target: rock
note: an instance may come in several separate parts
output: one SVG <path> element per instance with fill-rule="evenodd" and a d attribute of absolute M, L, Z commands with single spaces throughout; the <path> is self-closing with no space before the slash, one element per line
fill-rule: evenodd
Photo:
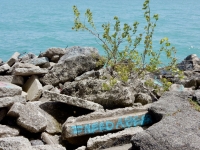
<path fill-rule="evenodd" d="M 29 100 L 27 98 L 28 94 L 25 92 L 23 90 L 21 96 L 27 100 Z"/>
<path fill-rule="evenodd" d="M 52 85 L 46 85 L 43 87 L 43 91 L 47 90 L 48 91 L 49 91 L 54 88 Z"/>
<path fill-rule="evenodd" d="M 16 85 L 6 82 L 0 82 L 0 98 L 3 97 L 9 97 L 17 95 L 21 95 L 22 91 L 22 88 Z"/>
<path fill-rule="evenodd" d="M 147 95 L 149 94 L 142 93 L 138 93 L 137 95 L 136 93 L 135 100 L 134 102 L 137 103 L 141 103 L 143 105 L 150 103 L 152 103 L 152 99 L 151 96 Z"/>
<path fill-rule="evenodd" d="M 45 144 L 41 141 L 43 140 L 36 139 L 38 140 L 30 140 L 31 145 L 34 146 L 40 145 L 44 145 Z"/>
<path fill-rule="evenodd" d="M 90 77 L 99 77 L 99 72 L 97 71 L 91 70 L 93 71 L 89 71 L 83 74 L 82 75 L 75 78 L 75 81 L 78 81 L 86 79 Z"/>
<path fill-rule="evenodd" d="M 47 144 L 59 144 L 60 136 L 56 135 L 53 136 L 47 133 L 43 132 L 41 135 L 41 139 Z"/>
<path fill-rule="evenodd" d="M 200 138 L 199 134 L 200 134 L 199 126 L 200 118 L 200 113 L 195 110 L 190 104 L 188 100 L 189 93 L 185 92 L 180 92 L 175 91 L 169 92 L 164 93 L 160 99 L 156 102 L 151 105 L 153 106 L 149 108 L 150 113 L 155 121 L 157 121 L 157 123 L 153 125 L 144 131 L 136 134 L 132 138 L 132 149 L 149 150 L 190 150 L 199 149 L 200 145 L 199 142 Z"/>
<path fill-rule="evenodd" d="M 56 64 L 52 62 L 48 62 L 43 65 L 39 67 L 43 68 L 51 68 Z"/>
<path fill-rule="evenodd" d="M 100 105 L 96 103 L 85 100 L 80 98 L 74 97 L 69 96 L 53 92 L 48 91 L 44 91 L 43 93 L 43 97 L 44 97 L 51 100 L 51 101 L 55 101 L 64 103 L 75 106 L 91 110 L 99 110 L 104 108 Z"/>
<path fill-rule="evenodd" d="M 33 150 L 65 150 L 67 149 L 62 146 L 58 144 L 53 144 L 55 145 L 41 145 L 33 146 Z"/>
<path fill-rule="evenodd" d="M 133 89 L 132 88 L 127 86 L 127 87 L 120 84 L 117 84 L 109 90 L 104 90 L 103 88 L 103 84 L 106 83 L 107 80 L 98 79 L 88 78 L 90 79 L 80 80 L 81 81 L 67 82 L 65 83 L 63 88 L 61 92 L 61 94 L 70 95 L 68 96 L 78 97 L 82 99 L 86 99 L 89 101 L 97 103 L 103 106 L 105 107 L 103 108 L 109 108 L 111 109 L 116 108 L 120 108 L 125 107 L 132 106 L 135 99 L 134 94 L 135 93 Z"/>
<path fill-rule="evenodd" d="M 50 91 L 60 94 L 60 89 L 59 89 L 56 87 L 50 90 Z"/>
<path fill-rule="evenodd" d="M 200 90 L 195 90 L 195 94 L 194 95 L 195 99 L 200 106 Z"/>
<path fill-rule="evenodd" d="M 178 92 L 183 91 L 184 91 L 184 86 L 179 84 L 172 84 L 169 89 L 169 91 L 180 91 Z"/>
<path fill-rule="evenodd" d="M 21 86 L 24 84 L 24 78 L 21 76 L 20 76 L 6 75 L 4 76 L 0 76 L 0 81 L 7 82 Z"/>
<path fill-rule="evenodd" d="M 5 65 L 0 66 L 0 74 L 4 73 L 10 69 L 10 66 L 7 64 L 3 64 Z"/>
<path fill-rule="evenodd" d="M 45 57 L 49 58 L 49 60 L 54 62 L 57 63 L 58 59 L 58 57 L 56 60 L 56 57 L 60 56 L 59 57 L 59 58 L 63 56 L 65 53 L 65 49 L 61 48 L 49 48 L 49 49 L 45 51 L 45 52 L 40 54 L 38 57 Z"/>
<path fill-rule="evenodd" d="M 146 110 L 148 109 L 146 108 L 135 108 L 127 107 L 127 108 L 111 110 L 107 110 L 106 112 L 99 111 L 91 113 L 90 114 L 77 117 L 72 117 L 68 118 L 66 122 L 63 124 L 62 129 L 62 138 L 73 144 L 74 143 L 75 144 L 82 143 L 82 141 L 87 140 L 87 135 L 93 136 L 107 132 L 111 132 L 126 128 L 130 128 L 131 127 L 149 125 L 153 123 L 151 117 Z M 81 137 L 78 140 L 77 137 Z"/>
<path fill-rule="evenodd" d="M 18 103 L 14 103 L 12 107 L 10 109 L 8 113 L 9 116 L 17 117 L 17 124 L 30 132 L 35 133 L 41 132 L 44 131 L 47 125 L 47 121 L 45 117 L 42 115 L 34 104 L 30 102 L 25 105 L 21 104 L 17 102 Z"/>
<path fill-rule="evenodd" d="M 12 56 L 7 62 L 8 65 L 11 66 L 16 62 L 18 61 L 18 56 L 19 58 L 20 54 L 19 52 L 15 52 Z"/>
<path fill-rule="evenodd" d="M 39 57 L 41 58 L 34 57 L 36 58 L 26 60 L 26 61 L 23 62 L 28 63 L 35 65 L 35 66 L 39 66 L 43 65 L 48 62 L 49 62 L 48 58 L 46 57 Z"/>
<path fill-rule="evenodd" d="M 31 101 L 35 101 L 39 100 L 40 96 L 42 95 L 43 89 L 42 85 L 39 81 L 37 76 L 34 75 L 30 77 L 24 85 L 23 88 L 24 91 L 27 92 L 28 96 L 27 94 L 27 100 Z"/>
<path fill-rule="evenodd" d="M 84 48 L 78 47 L 74 47 L 66 49 L 66 53 L 60 59 L 57 64 L 56 63 L 53 67 L 44 77 L 40 78 L 41 82 L 45 84 L 58 85 L 59 83 L 63 83 L 65 82 L 74 80 L 76 77 L 84 73 L 85 72 L 102 67 L 103 66 L 97 66 L 96 64 L 100 57 L 98 53 L 97 49 L 88 47 L 82 47 Z"/>
<path fill-rule="evenodd" d="M 14 72 L 13 71 L 13 75 L 19 75 L 23 76 L 36 75 L 46 74 L 48 71 L 48 70 L 40 68 L 33 67 L 35 68 L 16 68 Z"/>
<path fill-rule="evenodd" d="M 77 150 L 86 150 L 86 146 L 82 146 L 76 149 Z"/>
<path fill-rule="evenodd" d="M 7 107 L 8 107 L 12 106 L 15 102 L 26 103 L 26 100 L 23 96 L 19 95 L 15 95 L 17 96 L 9 97 L 4 97 L 0 98 L 0 108 Z"/>
<path fill-rule="evenodd" d="M 20 62 L 24 62 L 30 59 L 36 58 L 37 56 L 36 55 L 32 53 L 29 53 L 24 55 L 20 58 Z"/>
<path fill-rule="evenodd" d="M 200 65 L 200 61 L 196 54 L 192 54 L 188 56 L 182 61 L 182 62 L 177 65 L 178 68 L 183 71 L 190 70 L 200 70 L 200 66 L 198 65 Z"/>
<path fill-rule="evenodd" d="M 90 150 L 99 149 L 103 149 L 107 148 L 124 144 L 126 144 L 130 143 L 131 137 L 135 134 L 139 132 L 141 132 L 144 130 L 140 127 L 130 127 L 132 128 L 127 128 L 123 130 L 116 133 L 111 133 L 101 136 L 97 136 L 93 138 L 90 138 L 87 143 L 87 149 Z"/>
<path fill-rule="evenodd" d="M 21 136 L 17 137 L 12 137 L 0 138 L 0 149 L 5 150 L 32 150 L 32 148 L 30 142 L 28 141 L 29 140 Z"/>
<path fill-rule="evenodd" d="M 56 62 L 58 62 L 60 58 L 60 56 L 58 55 L 54 55 L 53 57 L 52 55 L 51 61 Z"/>
<path fill-rule="evenodd" d="M 4 125 L 0 125 L 0 138 L 9 137 L 15 136 L 19 135 L 19 129 L 18 129 Z"/>

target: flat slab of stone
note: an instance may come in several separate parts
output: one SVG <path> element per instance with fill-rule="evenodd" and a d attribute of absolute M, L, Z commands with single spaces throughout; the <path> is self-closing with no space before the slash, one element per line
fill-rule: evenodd
<path fill-rule="evenodd" d="M 0 81 L 12 83 L 13 84 L 20 85 L 20 86 L 24 84 L 24 78 L 21 76 L 20 76 L 6 75 L 4 76 L 0 76 Z"/>
<path fill-rule="evenodd" d="M 17 95 L 21 95 L 22 91 L 22 88 L 16 85 L 6 82 L 4 82 L 0 81 L 0 97 L 9 97 Z"/>
<path fill-rule="evenodd" d="M 41 145 L 33 146 L 33 149 L 31 150 L 65 150 L 67 149 L 62 146 L 63 145 L 56 144 L 52 144 L 54 145 Z"/>
<path fill-rule="evenodd" d="M 62 129 L 62 137 L 66 139 L 86 135 L 98 134 L 101 133 L 114 131 L 137 126 L 142 126 L 149 125 L 153 123 L 153 121 L 149 113 L 143 109 L 128 108 L 124 108 L 124 109 L 111 110 L 103 113 L 101 112 L 96 112 L 83 116 L 78 117 L 76 118 L 72 117 L 68 118 L 66 122 L 63 124 Z"/>
<path fill-rule="evenodd" d="M 19 135 L 19 131 L 20 133 L 19 129 L 18 129 L 4 125 L 0 125 L 0 138 L 6 137 L 10 137 Z"/>
<path fill-rule="evenodd" d="M 21 136 L 17 137 L 12 137 L 0 138 L 0 149 L 3 150 L 32 150 L 32 148 L 31 144 L 28 139 Z"/>
<path fill-rule="evenodd" d="M 44 68 L 16 68 L 13 73 L 15 75 L 27 76 L 32 75 L 37 75 L 44 74 L 48 73 L 48 70 Z"/>
<path fill-rule="evenodd" d="M 39 81 L 37 76 L 34 75 L 30 77 L 24 85 L 23 88 L 24 91 L 27 92 L 27 100 L 31 101 L 35 101 L 39 100 L 40 96 L 42 95 L 43 89 L 42 85 Z"/>
<path fill-rule="evenodd" d="M 26 98 L 20 95 L 17 95 L 13 97 L 4 97 L 0 98 L 0 108 L 6 107 L 10 107 L 11 106 L 16 102 L 25 103 L 26 102 Z"/>
<path fill-rule="evenodd" d="M 37 108 L 37 106 L 33 103 L 29 102 L 25 105 L 22 104 L 17 102 L 13 104 L 8 113 L 9 116 L 17 117 L 17 124 L 30 132 L 35 133 L 41 132 L 44 131 L 47 125 L 47 121 L 45 117 L 42 114 Z"/>
<path fill-rule="evenodd" d="M 200 150 L 200 129 L 199 131 L 200 123 L 200 112 L 196 111 L 193 107 L 189 102 L 189 97 L 190 93 L 184 92 L 173 91 L 171 92 L 165 92 L 162 96 L 157 102 L 153 103 L 149 110 L 152 116 L 157 122 L 150 127 L 144 131 L 133 135 L 131 142 L 132 142 L 132 149 L 149 150 Z"/>
<path fill-rule="evenodd" d="M 130 143 L 131 137 L 135 134 L 143 131 L 143 128 L 141 127 L 130 127 L 132 128 L 127 128 L 123 130 L 116 133 L 110 133 L 106 135 L 102 136 L 97 136 L 89 139 L 87 143 L 87 150 L 102 149 L 109 148 L 114 146 L 126 144 Z"/>
<path fill-rule="evenodd" d="M 44 91 L 43 93 L 43 97 L 51 100 L 54 101 L 62 102 L 67 104 L 83 108 L 91 110 L 98 110 L 103 109 L 103 106 L 100 105 L 96 103 L 82 99 L 81 98 L 73 97 L 61 94 L 60 94 L 53 92 L 48 91 Z"/>

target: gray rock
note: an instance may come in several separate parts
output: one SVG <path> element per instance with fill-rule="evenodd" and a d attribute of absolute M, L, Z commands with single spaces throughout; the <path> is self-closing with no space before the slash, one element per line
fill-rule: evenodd
<path fill-rule="evenodd" d="M 137 103 L 141 103 L 143 105 L 150 103 L 152 103 L 152 99 L 151 96 L 147 95 L 149 94 L 142 93 L 138 93 L 137 95 L 136 93 L 135 100 L 134 102 Z"/>
<path fill-rule="evenodd" d="M 3 76 L 0 76 L 0 81 L 7 82 L 18 85 L 20 86 L 24 84 L 24 78 L 21 76 L 20 76 L 7 75 Z"/>
<path fill-rule="evenodd" d="M 49 61 L 47 57 L 41 57 L 39 58 L 35 57 L 35 58 L 24 61 L 25 63 L 29 63 L 35 65 L 35 66 L 39 66 L 43 65 L 48 62 L 49 62 Z"/>
<path fill-rule="evenodd" d="M 47 125 L 47 121 L 45 117 L 42 114 L 33 103 L 30 102 L 25 105 L 18 103 L 14 103 L 10 110 L 9 109 L 8 115 L 15 117 L 17 117 L 17 124 L 30 132 L 35 133 L 41 132 L 44 131 Z"/>
<path fill-rule="evenodd" d="M 61 136 L 55 135 L 54 136 L 44 132 L 41 134 L 41 139 L 47 144 L 59 144 L 60 142 L 59 143 Z"/>
<path fill-rule="evenodd" d="M 46 85 L 43 87 L 43 91 L 47 90 L 48 91 L 49 91 L 54 88 L 52 85 Z"/>
<path fill-rule="evenodd" d="M 63 145 L 56 144 L 52 144 L 54 145 L 41 145 L 33 146 L 33 150 L 65 150 L 67 149 L 62 146 Z"/>
<path fill-rule="evenodd" d="M 0 108 L 0 121 L 2 121 L 7 114 L 8 111 L 7 108 Z"/>
<path fill-rule="evenodd" d="M 74 97 L 69 96 L 53 92 L 48 91 L 44 91 L 43 93 L 43 97 L 44 97 L 53 101 L 55 101 L 64 103 L 75 106 L 91 110 L 98 110 L 103 109 L 103 106 L 100 105 L 96 103 L 85 100 L 80 98 Z"/>
<path fill-rule="evenodd" d="M 22 91 L 22 88 L 16 85 L 6 82 L 1 82 L 0 80 L 0 98 L 3 97 L 9 97 L 17 95 L 21 95 Z"/>
<path fill-rule="evenodd" d="M 20 54 L 19 52 L 15 52 L 12 56 L 7 62 L 8 65 L 11 66 L 16 62 L 18 61 L 18 56 L 19 58 Z"/>
<path fill-rule="evenodd" d="M 3 75 L 5 76 L 0 76 L 0 81 L 7 82 L 11 83 L 13 79 L 13 76 L 11 75 Z"/>
<path fill-rule="evenodd" d="M 99 59 L 100 56 L 99 55 L 97 49 L 88 47 L 80 48 L 82 47 L 71 47 L 73 48 L 69 48 L 66 50 L 66 54 L 61 57 L 57 64 L 53 66 L 53 67 L 45 76 L 40 79 L 44 84 L 48 84 L 57 85 L 60 83 L 64 83 L 65 82 L 74 80 L 77 76 L 83 74 L 83 73 L 91 70 L 100 68 L 102 66 L 97 66 L 96 64 Z"/>
<path fill-rule="evenodd" d="M 43 145 L 45 144 L 41 141 L 43 140 L 36 139 L 38 140 L 30 140 L 31 145 L 34 146 L 39 145 Z"/>
<path fill-rule="evenodd" d="M 21 57 L 20 58 L 20 62 L 24 62 L 30 59 L 36 58 L 37 56 L 36 55 L 32 53 L 27 53 L 29 54 L 26 54 Z"/>
<path fill-rule="evenodd" d="M 35 101 L 39 100 L 40 96 L 42 95 L 43 89 L 42 85 L 39 81 L 37 76 L 33 75 L 34 76 L 31 76 L 23 86 L 23 89 L 26 93 L 27 91 L 28 96 L 27 94 L 27 100 L 31 101 Z"/>
<path fill-rule="evenodd" d="M 199 150 L 200 146 L 199 142 L 200 138 L 199 121 L 200 123 L 200 113 L 195 110 L 190 104 L 188 100 L 189 93 L 185 92 L 179 92 L 175 91 L 173 92 L 168 92 L 164 93 L 162 97 L 157 102 L 153 103 L 151 108 L 149 108 L 150 113 L 153 115 L 154 119 L 159 122 L 150 127 L 144 131 L 134 135 L 132 138 L 132 149 L 149 150 Z"/>
<path fill-rule="evenodd" d="M 4 97 L 0 98 L 0 108 L 4 107 L 8 107 L 12 106 L 15 102 L 25 103 L 26 101 L 26 100 L 23 96 L 19 95 L 11 97 Z"/>
<path fill-rule="evenodd" d="M 45 57 L 49 58 L 50 61 L 57 63 L 60 57 L 62 57 L 65 53 L 65 49 L 61 48 L 49 48 L 49 49 L 45 51 L 45 52 L 40 54 L 39 57 Z"/>
<path fill-rule="evenodd" d="M 0 66 L 0 74 L 4 73 L 10 69 L 10 66 L 7 64 L 3 64 L 5 65 Z"/>
<path fill-rule="evenodd" d="M 0 138 L 0 149 L 3 150 L 32 150 L 32 148 L 30 142 L 28 141 L 29 140 L 21 136 L 17 137 L 12 137 Z"/>
<path fill-rule="evenodd" d="M 131 127 L 115 133 L 111 133 L 101 136 L 97 136 L 93 138 L 90 138 L 87 143 L 87 149 L 90 150 L 99 149 L 103 149 L 115 146 L 126 144 L 130 143 L 131 137 L 135 134 L 139 132 L 141 132 L 144 130 L 140 127 Z"/>
<path fill-rule="evenodd" d="M 66 82 L 62 91 L 61 90 L 61 94 L 70 95 L 68 96 L 78 97 L 84 99 L 97 103 L 103 106 L 105 107 L 103 108 L 118 108 L 132 106 L 135 99 L 134 95 L 134 91 L 133 89 L 129 87 L 123 86 L 121 84 L 117 84 L 110 90 L 104 90 L 103 88 L 103 84 L 106 83 L 106 80 L 96 79 L 91 78 L 87 79 L 78 81 L 70 82 Z"/>
<path fill-rule="evenodd" d="M 99 72 L 97 71 L 91 70 L 93 71 L 89 71 L 83 74 L 82 75 L 75 78 L 75 81 L 78 81 L 86 79 L 90 77 L 97 77 L 98 76 L 99 78 Z"/>
<path fill-rule="evenodd" d="M 18 129 L 4 125 L 0 125 L 0 138 L 9 137 L 15 136 L 19 135 L 19 129 Z"/>
<path fill-rule="evenodd" d="M 35 68 L 16 68 L 13 73 L 13 75 L 27 76 L 32 75 L 39 75 L 48 73 L 48 70 L 43 68 L 39 68 L 33 67 Z"/>

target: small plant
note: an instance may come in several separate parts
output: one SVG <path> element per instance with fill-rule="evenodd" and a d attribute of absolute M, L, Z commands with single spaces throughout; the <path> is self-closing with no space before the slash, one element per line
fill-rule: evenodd
<path fill-rule="evenodd" d="M 190 104 L 191 104 L 194 109 L 200 112 L 200 105 L 195 101 L 191 99 L 189 99 Z"/>
<path fill-rule="evenodd" d="M 149 4 L 149 0 L 145 0 L 143 6 L 144 13 L 144 17 L 146 21 L 146 25 L 144 27 L 144 32 L 140 33 L 137 33 L 139 23 L 135 21 L 132 25 L 126 24 L 121 25 L 119 18 L 115 15 L 114 20 L 115 23 L 112 27 L 110 23 L 106 23 L 102 25 L 103 30 L 103 34 L 101 36 L 97 31 L 93 19 L 92 13 L 89 8 L 85 11 L 85 16 L 87 20 L 87 25 L 81 21 L 80 14 L 77 7 L 73 5 L 74 17 L 74 26 L 71 28 L 76 31 L 81 30 L 85 30 L 89 32 L 97 38 L 101 43 L 106 55 L 103 60 L 105 67 L 109 68 L 110 74 L 114 77 L 110 80 L 119 80 L 125 83 L 130 77 L 134 79 L 143 79 L 147 74 L 159 72 L 160 68 L 163 67 L 164 69 L 169 71 L 173 74 L 181 74 L 181 73 L 176 66 L 177 60 L 175 57 L 176 50 L 173 46 L 172 48 L 170 43 L 166 37 L 160 40 L 160 44 L 161 46 L 159 50 L 155 51 L 152 45 L 154 30 L 159 17 L 157 13 L 151 17 L 150 7 Z M 166 58 L 170 61 L 167 65 L 162 62 L 160 57 L 162 53 L 165 53 Z M 171 84 L 166 80 L 163 79 L 163 91 L 167 90 Z M 112 81 L 110 81 L 110 84 L 104 83 L 103 88 L 108 90 L 114 85 Z M 143 43 L 144 47 L 143 50 L 138 50 L 138 46 Z M 157 87 L 147 80 L 146 85 Z M 113 72 L 117 72 L 114 75 Z M 120 47 L 125 46 L 122 48 Z"/>

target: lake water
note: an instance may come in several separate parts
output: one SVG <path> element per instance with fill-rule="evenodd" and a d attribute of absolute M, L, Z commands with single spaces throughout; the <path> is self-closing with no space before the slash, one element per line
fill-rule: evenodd
<path fill-rule="evenodd" d="M 87 8 L 90 8 L 93 13 L 93 17 L 98 30 L 101 34 L 101 24 L 107 22 L 112 22 L 113 16 L 118 16 L 122 23 L 127 23 L 131 24 L 135 21 L 140 22 L 139 30 L 143 29 L 144 20 L 142 8 L 143 0 L 84 0 L 73 0 L 75 1 L 66 0 L 1 0 L 0 7 L 0 58 L 5 61 L 11 57 L 13 53 L 17 51 L 21 53 L 30 52 L 37 54 L 46 50 L 51 47 L 82 46 L 90 46 L 98 48 L 100 54 L 104 54 L 104 52 L 93 36 L 86 32 L 76 32 L 71 29 L 73 25 L 74 20 L 72 6 L 75 5 L 79 8 L 80 12 L 83 14 Z M 151 0 L 150 5 L 152 14 L 157 13 L 159 14 L 159 18 L 154 36 L 154 49 L 159 49 L 159 40 L 164 37 L 168 37 L 172 45 L 175 46 L 178 52 L 176 57 L 180 60 L 184 59 L 189 54 L 196 53 L 200 58 L 200 0 Z M 167 59 L 163 55 L 163 60 Z"/>

